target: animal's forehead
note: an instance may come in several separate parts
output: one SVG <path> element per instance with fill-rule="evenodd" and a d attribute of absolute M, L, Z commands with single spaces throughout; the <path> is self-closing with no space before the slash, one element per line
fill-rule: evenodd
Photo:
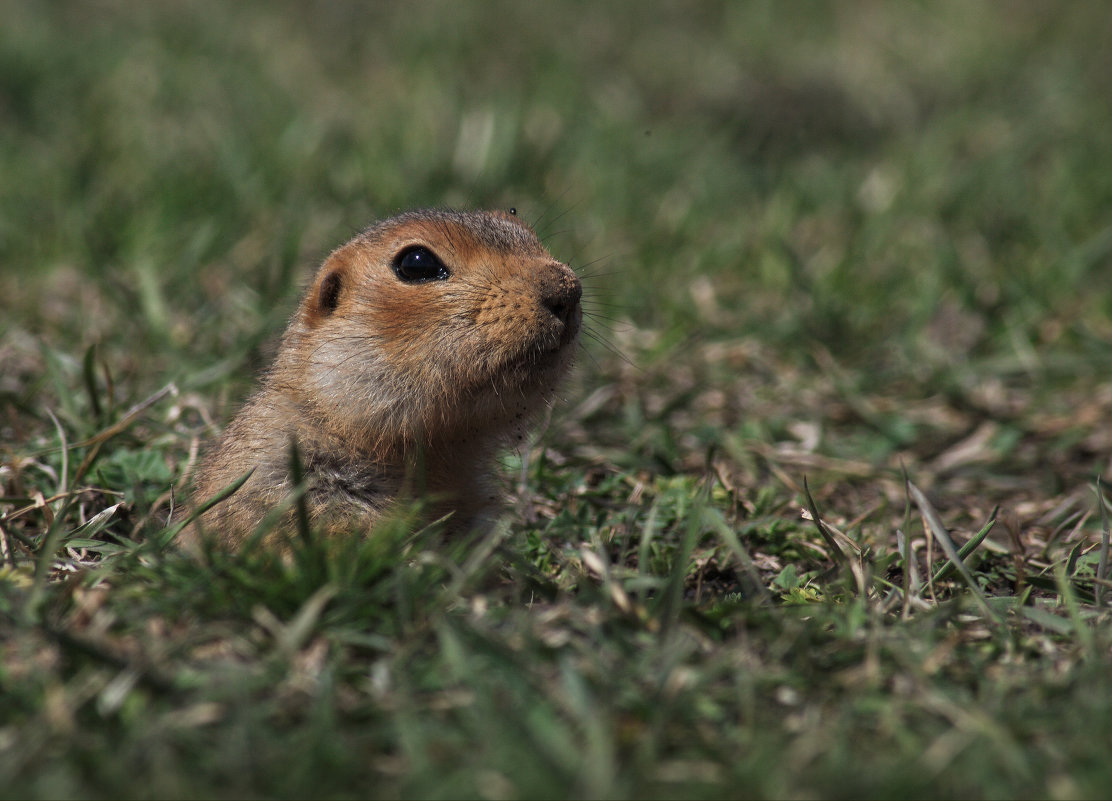
<path fill-rule="evenodd" d="M 546 251 L 532 230 L 514 218 L 487 212 L 465 212 L 435 210 L 429 211 L 408 212 L 373 225 L 363 235 L 374 242 L 400 244 L 412 242 L 422 242 L 434 247 L 447 247 L 459 254 L 470 253 L 479 248 L 499 253 L 521 255 L 525 254 L 546 255 Z"/>

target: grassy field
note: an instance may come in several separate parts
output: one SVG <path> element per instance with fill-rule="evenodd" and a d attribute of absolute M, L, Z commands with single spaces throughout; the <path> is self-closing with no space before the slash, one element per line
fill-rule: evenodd
<path fill-rule="evenodd" d="M 1112 664 L 1108 532 L 1099 476 L 1112 472 L 1112 15 L 1103 3 L 945 3 L 285 4 L 269 3 L 3 3 L 0 56 L 0 797 L 1099 797 L 1112 787 Z M 266 365 L 305 279 L 324 255 L 374 218 L 425 205 L 516 208 L 585 279 L 589 331 L 574 377 L 529 451 L 505 456 L 506 516 L 497 527 L 453 543 L 399 518 L 366 539 L 304 547 L 290 564 L 257 549 L 195 561 L 176 553 L 167 524 L 199 455 Z"/>

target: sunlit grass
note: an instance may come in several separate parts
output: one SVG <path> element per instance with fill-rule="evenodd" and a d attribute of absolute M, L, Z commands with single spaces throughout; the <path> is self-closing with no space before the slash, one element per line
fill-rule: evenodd
<path fill-rule="evenodd" d="M 10 4 L 0 31 L 0 645 L 0 796 L 833 797 L 1095 796 L 1107 793 L 1110 728 L 1107 489 L 1097 477 L 1109 473 L 1112 150 L 1107 13 L 1100 6 L 823 4 L 563 5 Z M 288 557 L 258 547 L 186 557 L 169 545 L 198 456 L 265 366 L 311 268 L 374 217 L 425 205 L 513 206 L 585 280 L 590 337 L 549 424 L 526 453 L 506 456 L 507 516 L 494 528 L 457 542 L 401 513 L 369 539 L 299 540 Z"/>

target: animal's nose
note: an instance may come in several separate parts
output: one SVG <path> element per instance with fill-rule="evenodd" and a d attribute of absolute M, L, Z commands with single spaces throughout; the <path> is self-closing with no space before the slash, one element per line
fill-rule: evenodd
<path fill-rule="evenodd" d="M 561 264 L 556 264 L 551 267 L 549 274 L 542 287 L 541 302 L 552 314 L 566 326 L 570 324 L 577 316 L 582 295 L 582 286 L 577 276 L 568 268 Z"/>

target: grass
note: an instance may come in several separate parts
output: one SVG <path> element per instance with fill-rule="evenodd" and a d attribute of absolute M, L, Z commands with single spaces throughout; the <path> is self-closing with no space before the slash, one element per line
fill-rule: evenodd
<path fill-rule="evenodd" d="M 1038 3 L 581 5 L 11 4 L 0 37 L 0 585 L 0 797 L 1093 797 L 1108 793 L 1112 706 L 1106 485 L 1112 453 L 1112 242 L 1108 16 L 1099 5 Z M 577 370 L 546 429 L 526 453 L 506 455 L 507 516 L 469 541 L 448 541 L 402 514 L 367 539 L 305 545 L 289 563 L 258 549 L 191 560 L 174 551 L 166 524 L 201 450 L 252 385 L 314 264 L 370 219 L 419 205 L 514 206 L 586 280 L 589 332 Z"/>

